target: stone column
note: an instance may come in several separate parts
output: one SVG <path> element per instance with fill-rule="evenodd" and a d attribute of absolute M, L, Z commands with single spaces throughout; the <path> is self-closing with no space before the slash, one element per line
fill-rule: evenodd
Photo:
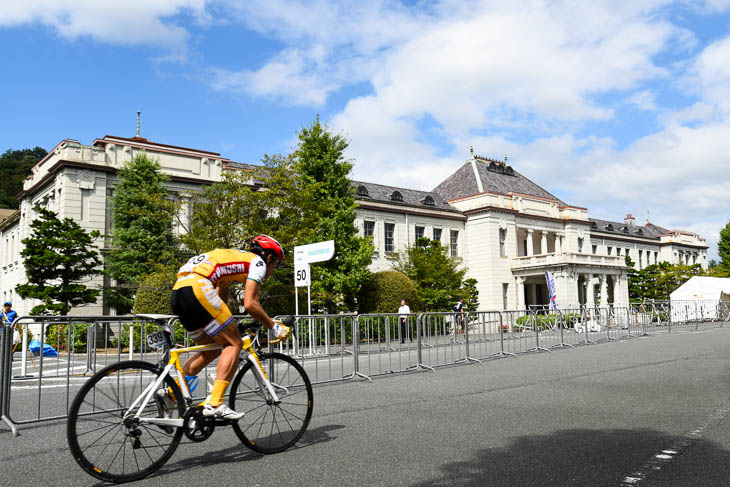
<path fill-rule="evenodd" d="M 614 300 L 614 306 L 619 307 L 617 306 L 622 306 L 620 294 L 621 289 L 620 284 L 620 275 L 613 275 L 614 288 L 613 292 Z"/>
<path fill-rule="evenodd" d="M 600 274 L 600 289 L 601 297 L 600 306 L 604 307 L 608 307 L 608 297 L 607 274 Z"/>
<path fill-rule="evenodd" d="M 548 232 L 546 231 L 542 231 L 541 242 L 541 254 L 547 254 L 548 252 L 547 236 Z"/>
<path fill-rule="evenodd" d="M 586 305 L 589 309 L 595 307 L 594 278 L 593 274 L 588 274 L 586 284 Z"/>
<path fill-rule="evenodd" d="M 517 310 L 525 310 L 525 298 L 524 300 L 525 294 L 524 285 L 525 279 L 522 277 L 515 277 L 516 284 L 517 300 Z"/>
<path fill-rule="evenodd" d="M 527 250 L 527 256 L 532 256 L 533 254 L 533 230 L 531 229 L 527 229 L 527 247 L 526 252 Z"/>

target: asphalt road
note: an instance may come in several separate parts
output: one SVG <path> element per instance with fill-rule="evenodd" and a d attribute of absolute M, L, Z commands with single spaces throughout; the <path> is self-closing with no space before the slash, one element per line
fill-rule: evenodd
<path fill-rule="evenodd" d="M 167 465 L 153 476 L 136 484 L 155 486 L 182 485 L 403 485 L 610 486 L 623 485 L 656 486 L 730 486 L 730 327 L 698 331 L 682 332 L 492 360 L 479 364 L 439 368 L 435 373 L 425 371 L 384 376 L 371 383 L 361 380 L 316 387 L 313 420 L 306 435 L 296 447 L 279 455 L 258 456 L 240 444 L 231 430 L 218 429 L 206 443 L 181 445 Z M 23 428 L 21 437 L 13 439 L 6 427 L 0 425 L 0 485 L 95 485 L 94 480 L 78 468 L 67 450 L 63 422 Z"/>

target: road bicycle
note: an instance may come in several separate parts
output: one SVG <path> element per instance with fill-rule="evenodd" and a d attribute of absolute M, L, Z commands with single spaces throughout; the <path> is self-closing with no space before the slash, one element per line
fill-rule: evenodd
<path fill-rule="evenodd" d="M 200 442 L 210 438 L 216 427 L 231 426 L 244 445 L 257 452 L 267 454 L 281 452 L 295 444 L 305 432 L 312 416 L 313 394 L 310 381 L 303 367 L 291 357 L 280 353 L 261 351 L 263 339 L 258 323 L 239 323 L 243 344 L 239 369 L 230 384 L 229 405 L 233 410 L 246 413 L 241 420 L 233 422 L 205 417 L 202 413 L 203 402 L 193 398 L 182 370 L 180 354 L 221 349 L 215 344 L 176 348 L 173 342 L 173 335 L 165 320 L 172 317 L 161 315 L 138 315 L 145 319 L 157 323 L 161 329 L 147 336 L 148 345 L 162 347 L 162 359 L 156 364 L 139 360 L 122 361 L 104 368 L 89 379 L 77 394 L 70 408 L 67 429 L 67 440 L 74 459 L 89 474 L 103 481 L 120 483 L 138 480 L 155 472 L 170 458 L 181 442 L 183 435 L 192 442 Z M 285 323 L 293 321 L 293 316 L 279 320 Z"/>

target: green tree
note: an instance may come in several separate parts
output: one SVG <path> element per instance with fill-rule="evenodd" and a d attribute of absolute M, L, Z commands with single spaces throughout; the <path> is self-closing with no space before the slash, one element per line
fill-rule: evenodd
<path fill-rule="evenodd" d="M 285 265 L 277 268 L 272 278 L 266 281 L 262 287 L 261 300 L 264 307 L 270 314 L 290 314 L 294 307 L 292 256 L 293 246 L 303 242 L 315 242 L 319 223 L 320 206 L 313 198 L 308 188 L 302 187 L 293 157 L 265 156 L 260 167 L 252 171 L 242 171 L 224 174 L 221 182 L 213 184 L 194 197 L 193 204 L 194 210 L 188 230 L 180 239 L 186 249 L 196 255 L 217 248 L 234 248 L 247 249 L 250 239 L 256 235 L 264 233 L 276 238 L 285 248 Z M 238 302 L 242 302 L 242 288 L 233 288 L 233 296 Z"/>
<path fill-rule="evenodd" d="M 354 309 L 357 296 L 361 286 L 371 277 L 367 266 L 371 265 L 373 248 L 369 239 L 358 236 L 354 223 L 356 212 L 355 190 L 348 177 L 353 166 L 351 162 L 344 159 L 344 154 L 349 142 L 342 136 L 333 134 L 317 118 L 312 125 L 304 128 L 299 133 L 299 143 L 294 155 L 296 171 L 300 174 L 302 188 L 312 199 L 312 207 L 318 210 L 318 223 L 316 227 L 316 236 L 310 240 L 300 241 L 300 245 L 316 241 L 335 240 L 335 256 L 329 261 L 312 266 L 312 292 L 316 306 L 329 312 Z"/>
<path fill-rule="evenodd" d="M 32 167 L 42 159 L 47 154 L 46 150 L 40 147 L 36 147 L 32 149 L 14 150 L 8 150 L 0 156 L 0 208 L 19 208 L 19 202 L 14 198 L 22 189 L 23 179 L 29 175 Z"/>
<path fill-rule="evenodd" d="M 730 220 L 726 225 L 720 232 L 718 243 L 718 252 L 720 259 L 720 266 L 721 266 L 730 271 Z"/>
<path fill-rule="evenodd" d="M 402 273 L 395 271 L 381 271 L 373 274 L 360 289 L 358 300 L 358 313 L 394 313 L 398 311 L 402 299 L 406 300 L 412 312 L 418 311 L 419 307 L 418 294 L 416 287 L 412 280 Z"/>
<path fill-rule="evenodd" d="M 643 269 L 636 271 L 630 258 L 627 257 L 627 265 L 629 265 L 629 296 L 632 302 L 639 302 L 643 300 L 670 300 L 670 294 L 693 276 L 702 275 L 703 271 L 700 265 L 671 264 L 667 262 L 662 262 L 648 266 Z"/>
<path fill-rule="evenodd" d="M 461 295 L 464 299 L 464 305 L 465 311 L 477 311 L 479 306 L 479 293 L 477 287 L 476 288 L 478 282 L 475 278 L 470 278 L 463 281 Z"/>
<path fill-rule="evenodd" d="M 405 253 L 398 255 L 395 268 L 409 277 L 415 284 L 418 291 L 422 310 L 427 311 L 449 311 L 454 303 L 462 296 L 465 292 L 464 284 L 465 268 L 459 268 L 461 259 L 449 256 L 449 249 L 438 242 L 425 238 L 421 238 L 416 241 L 414 246 L 407 248 Z"/>
<path fill-rule="evenodd" d="M 118 171 L 120 180 L 112 197 L 113 213 L 113 229 L 110 249 L 107 258 L 107 269 L 110 276 L 116 280 L 117 285 L 104 291 L 107 304 L 114 306 L 121 312 L 128 312 L 133 305 L 133 297 L 140 282 L 141 277 L 175 261 L 175 240 L 172 229 L 173 219 L 177 212 L 176 204 L 170 199 L 164 184 L 168 179 L 160 170 L 159 163 L 148 158 L 143 152 L 126 164 Z"/>
<path fill-rule="evenodd" d="M 100 274 L 101 261 L 98 252 L 93 246 L 93 240 L 100 235 L 96 231 L 88 233 L 75 222 L 68 218 L 60 220 L 55 212 L 37 207 L 34 210 L 39 216 L 30 223 L 31 235 L 22 241 L 25 246 L 21 254 L 23 258 L 28 283 L 16 286 L 16 291 L 23 298 L 37 299 L 42 302 L 31 310 L 31 314 L 67 314 L 73 307 L 95 302 L 100 290 L 87 288 L 83 283 Z"/>

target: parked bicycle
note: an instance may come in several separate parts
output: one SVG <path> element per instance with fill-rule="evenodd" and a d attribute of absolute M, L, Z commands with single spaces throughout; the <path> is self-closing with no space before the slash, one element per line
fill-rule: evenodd
<path fill-rule="evenodd" d="M 140 315 L 155 322 L 162 328 L 146 337 L 149 346 L 161 345 L 163 358 L 156 364 L 138 360 L 123 361 L 104 368 L 89 379 L 77 394 L 70 408 L 67 429 L 67 440 L 75 460 L 86 472 L 100 480 L 117 483 L 138 480 L 155 472 L 170 458 L 180 443 L 183 435 L 192 442 L 200 442 L 210 438 L 216 427 L 231 426 L 244 445 L 257 452 L 267 454 L 281 452 L 295 444 L 305 432 L 312 415 L 313 395 L 310 381 L 303 367 L 288 355 L 272 352 L 262 352 L 260 326 L 256 323 L 239 323 L 243 344 L 240 366 L 230 385 L 229 404 L 232 409 L 246 413 L 240 421 L 232 422 L 205 417 L 202 413 L 203 402 L 193 398 L 182 370 L 181 354 L 219 349 L 217 344 L 175 348 L 170 328 L 163 321 L 163 315 Z M 159 390 L 166 390 L 173 400 L 171 405 L 157 399 Z"/>

